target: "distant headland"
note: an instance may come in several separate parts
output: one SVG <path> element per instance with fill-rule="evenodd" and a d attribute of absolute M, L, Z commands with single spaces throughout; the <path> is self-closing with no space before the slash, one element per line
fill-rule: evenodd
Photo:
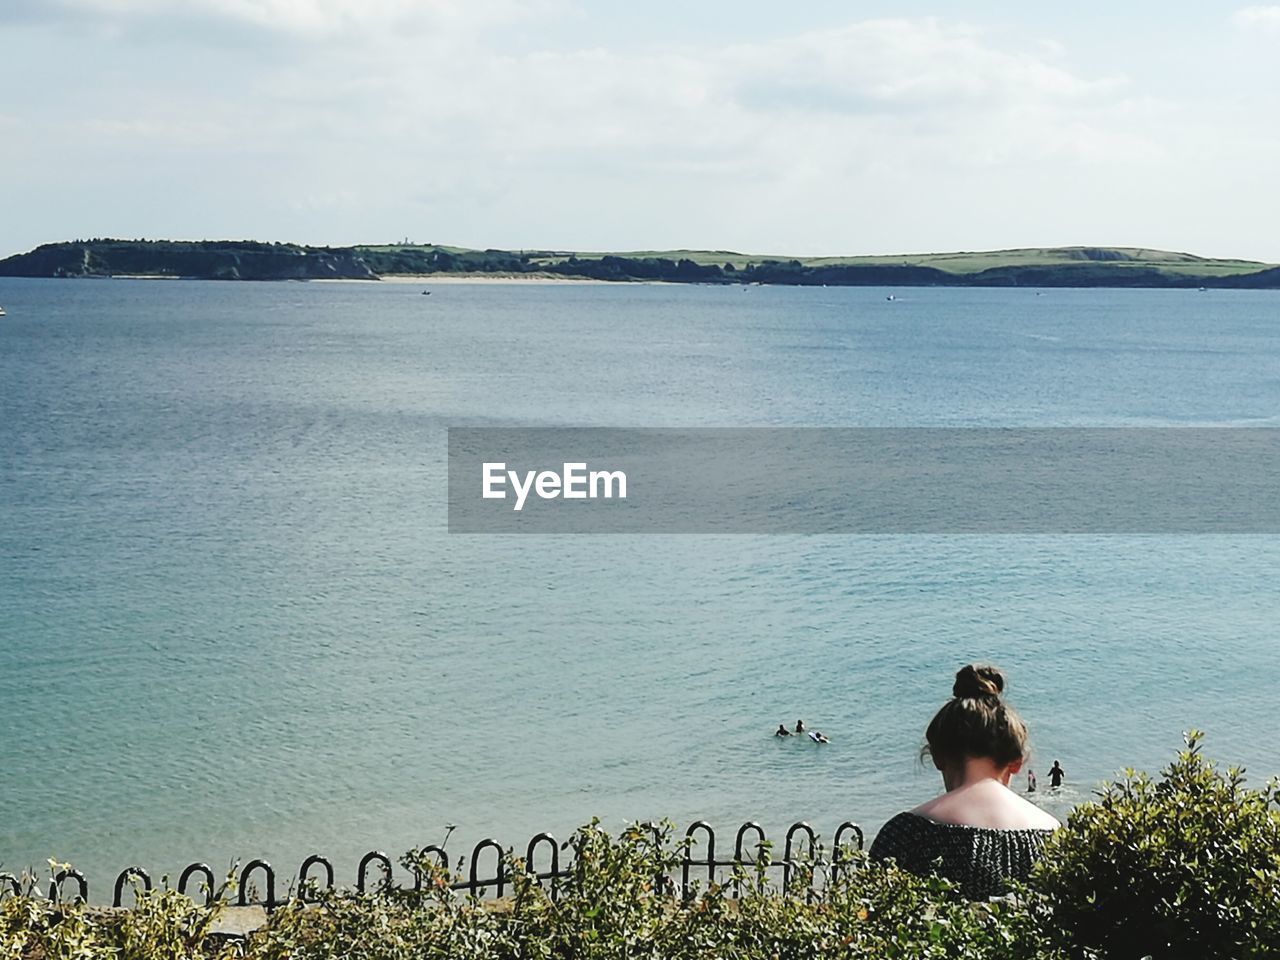
<path fill-rule="evenodd" d="M 402 244 L 326 247 L 247 241 L 192 241 L 96 239 L 52 243 L 0 260 L 0 277 L 141 277 L 233 280 L 373 280 L 396 276 L 466 275 L 722 284 L 1083 287 L 1212 288 L 1280 289 L 1280 266 L 1256 261 L 1212 259 L 1184 253 L 1124 247 L 1068 247 L 886 256 L 792 258 L 748 255 L 729 251 L 672 250 L 610 253 L 551 250 L 480 250 L 430 244 Z"/>

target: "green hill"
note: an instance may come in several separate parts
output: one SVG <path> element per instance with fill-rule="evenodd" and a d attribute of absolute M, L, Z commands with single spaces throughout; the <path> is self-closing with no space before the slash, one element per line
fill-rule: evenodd
<path fill-rule="evenodd" d="M 543 275 L 604 280 L 809 285 L 934 285 L 955 286 L 1280 288 L 1280 266 L 1254 261 L 1213 259 L 1183 253 L 1124 247 L 1071 247 L 853 257 L 791 257 L 694 250 L 595 252 L 551 250 L 481 250 L 430 244 L 359 245 L 337 248 L 245 241 L 189 241 L 93 239 L 50 244 L 0 260 L 0 276 L 61 277 L 151 276 L 208 279 L 371 279 L 399 275 Z"/>
<path fill-rule="evenodd" d="M 723 265 L 730 262 L 737 270 L 765 262 L 797 262 L 806 267 L 867 266 L 928 267 L 967 278 L 994 269 L 1065 267 L 1098 264 L 1124 268 L 1152 268 L 1171 275 L 1208 276 L 1235 276 L 1258 272 L 1276 265 L 1255 261 L 1210 259 L 1191 254 L 1136 248 L 1074 246 L 1054 248 L 1025 248 L 991 251 L 890 255 L 802 257 L 798 258 L 774 255 L 748 255 L 731 251 L 650 251 L 609 253 L 587 252 L 535 255 L 535 262 L 560 262 L 573 255 L 580 259 L 597 259 L 605 257 L 689 259 L 701 265 Z"/>
<path fill-rule="evenodd" d="M 32 251 L 0 260 L 0 276 L 53 277 L 108 277 L 117 275 L 212 279 L 377 279 L 352 250 L 308 247 L 298 245 L 244 241 L 167 241 L 97 239 L 41 245 Z"/>

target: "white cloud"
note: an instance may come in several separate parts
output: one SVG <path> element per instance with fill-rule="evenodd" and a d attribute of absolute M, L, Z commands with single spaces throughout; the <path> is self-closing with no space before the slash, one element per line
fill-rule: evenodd
<path fill-rule="evenodd" d="M 1123 60 L 1134 78 L 1075 67 L 1065 46 L 939 18 L 886 18 L 756 39 L 594 43 L 582 8 L 563 0 L 370 0 L 366 6 L 329 0 L 60 0 L 99 24 L 139 39 L 126 49 L 68 32 L 75 82 L 48 84 L 5 108 L 26 120 L 31 149 L 46 158 L 27 172 L 90 209 L 103 195 L 94 171 L 111 169 L 111 189 L 122 196 L 133 173 L 145 197 L 148 171 L 170 168 L 205 186 L 166 205 L 139 203 L 139 234 L 203 235 L 219 222 L 227 233 L 334 242 L 405 235 L 451 242 L 521 246 L 724 246 L 798 252 L 863 252 L 1025 242 L 1160 242 L 1159 225 L 1182 236 L 1240 209 L 1230 191 L 1248 192 L 1250 212 L 1263 216 L 1261 173 L 1278 152 L 1249 113 L 1259 94 L 1205 110 L 1150 79 L 1139 57 Z M 59 166 L 59 159 L 92 153 L 100 162 Z"/>
<path fill-rule="evenodd" d="M 641 170 L 705 170 L 708 177 L 730 174 L 759 182 L 844 176 L 875 154 L 894 153 L 898 165 L 969 167 L 1055 158 L 1069 162 L 1149 162 L 1163 155 L 1159 144 L 1144 132 L 1121 79 L 1087 79 L 1029 53 L 1000 50 L 971 28 L 936 19 L 867 21 L 839 29 L 750 44 L 656 51 L 593 50 L 493 56 L 466 46 L 423 57 L 417 44 L 389 43 L 368 63 L 363 52 L 347 51 L 337 72 L 377 86 L 381 112 L 360 122 L 383 126 L 380 137 L 467 156 L 477 170 L 502 166 L 501 157 L 520 163 L 593 168 L 633 176 Z M 332 105 L 331 94 L 303 68 L 273 83 Z"/>
<path fill-rule="evenodd" d="M 323 57 L 282 67 L 261 80 L 264 90 L 287 91 L 289 133 L 267 132 L 309 157 L 297 188 L 320 190 L 326 182 L 356 183 L 369 207 L 391 207 L 411 196 L 416 216 L 435 224 L 430 235 L 462 242 L 573 245 L 605 242 L 679 246 L 696 240 L 809 252 L 912 248 L 937 242 L 903 239 L 933 207 L 944 219 L 958 202 L 984 218 L 1017 203 L 1022 217 L 1051 180 L 1077 191 L 1090 175 L 1149 180 L 1153 170 L 1170 163 L 1169 105 L 1133 95 L 1126 79 L 1085 77 L 1060 65 L 1051 52 L 1004 49 L 981 32 L 945 21 L 893 19 L 747 44 L 655 49 L 597 49 L 500 54 L 471 42 L 437 44 L 425 55 L 421 41 L 389 36 L 370 46 L 324 50 Z M 900 224 L 898 241 L 866 239 L 866 217 Z M 322 81 L 324 74 L 347 78 L 340 87 Z M 323 142 L 329 157 L 316 160 L 314 144 Z"/>
<path fill-rule="evenodd" d="M 555 0 L 358 0 L 155 0 L 49 0 L 42 8 L 44 19 L 58 20 L 59 14 L 93 18 L 116 29 L 200 21 L 264 30 L 303 38 L 328 39 L 383 32 L 414 34 L 439 30 L 477 29 L 500 23 L 507 23 L 545 14 L 561 5 Z"/>
<path fill-rule="evenodd" d="M 206 118 L 175 114 L 167 116 L 152 116 L 144 118 L 92 118 L 84 123 L 82 128 L 99 147 L 111 140 L 122 141 L 131 144 L 150 143 L 155 147 L 200 149 L 228 144 L 234 136 L 227 124 Z"/>
<path fill-rule="evenodd" d="M 845 27 L 726 51 L 725 65 L 750 78 L 757 91 L 771 89 L 792 95 L 793 105 L 837 106 L 843 101 L 857 113 L 865 109 L 946 108 L 960 102 L 995 104 L 1042 98 L 1055 100 L 1082 97 L 1109 89 L 1111 83 L 1086 81 L 1031 54 L 1006 52 L 985 43 L 982 34 L 966 26 L 929 18 L 920 20 L 898 19 L 866 21 Z"/>
<path fill-rule="evenodd" d="M 1256 5 L 1243 8 L 1232 14 L 1231 20 L 1236 26 L 1248 30 L 1280 31 L 1280 5 Z"/>

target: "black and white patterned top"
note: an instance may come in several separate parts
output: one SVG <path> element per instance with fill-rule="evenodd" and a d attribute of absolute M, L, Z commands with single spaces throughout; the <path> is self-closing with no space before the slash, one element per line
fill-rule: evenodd
<path fill-rule="evenodd" d="M 1008 881 L 1025 879 L 1042 853 L 1045 842 L 1053 831 L 1042 829 L 995 829 L 943 823 L 906 811 L 894 817 L 879 831 L 870 851 L 871 859 L 894 859 L 901 868 L 918 875 L 937 874 L 958 884 L 963 895 L 970 900 L 982 900 L 1008 892 Z"/>

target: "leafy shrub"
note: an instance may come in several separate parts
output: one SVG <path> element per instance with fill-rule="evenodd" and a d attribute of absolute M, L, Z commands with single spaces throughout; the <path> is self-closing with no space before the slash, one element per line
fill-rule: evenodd
<path fill-rule="evenodd" d="M 356 898 L 327 895 L 319 908 L 294 904 L 276 912 L 270 925 L 251 940 L 249 955 L 269 960 L 456 958 L 672 958 L 676 960 L 837 957 L 858 958 L 990 958 L 1041 954 L 1029 916 L 1014 904 L 973 907 L 952 897 L 953 886 L 938 878 L 920 878 L 848 850 L 841 851 L 843 870 L 832 880 L 831 862 L 820 849 L 813 861 L 801 864 L 789 891 L 779 890 L 769 874 L 772 863 L 767 844 L 755 866 L 740 867 L 718 881 L 700 886 L 682 903 L 668 878 L 676 874 L 688 840 L 672 844 L 669 825 L 635 825 L 614 839 L 594 822 L 578 831 L 571 841 L 575 854 L 571 873 L 552 896 L 527 871 L 519 857 L 506 860 L 514 895 L 499 905 L 454 896 L 448 889 L 452 876 L 424 858 L 408 855 L 404 864 L 423 875 L 423 892 Z"/>
<path fill-rule="evenodd" d="M 1114 960 L 1130 958 L 1255 958 L 1280 956 L 1280 787 L 1273 781 L 1261 790 L 1246 789 L 1242 770 L 1233 768 L 1224 773 L 1201 755 L 1201 733 L 1194 731 L 1186 736 L 1186 748 L 1157 780 L 1131 771 L 1104 789 L 1097 801 L 1080 806 L 1070 816 L 1066 830 L 1052 838 L 1032 882 L 1051 918 L 1044 918 L 1044 929 L 1077 956 L 1103 955 Z"/>
<path fill-rule="evenodd" d="M 130 910 L 114 910 L 77 903 L 59 904 L 39 896 L 32 878 L 28 877 L 23 894 L 0 900 L 0 960 L 182 960 L 197 956 L 230 960 L 238 953 L 234 944 L 216 939 L 211 932 L 226 903 L 220 895 L 211 907 L 198 906 L 192 899 L 173 890 L 138 891 L 136 907 Z"/>
<path fill-rule="evenodd" d="M 1280 785 L 1249 791 L 1237 769 L 1223 774 L 1200 756 L 1200 736 L 1191 734 L 1186 748 L 1157 781 L 1132 772 L 1073 813 L 1066 828 L 1050 841 L 1045 860 L 1017 895 L 991 903 L 969 904 L 945 879 L 915 876 L 849 849 L 817 850 L 792 867 L 793 881 L 782 890 L 768 843 L 756 859 L 680 893 L 672 881 L 692 841 L 673 841 L 670 824 L 637 824 L 612 837 L 594 821 L 574 834 L 570 874 L 548 890 L 510 853 L 502 863 L 510 895 L 496 902 L 454 892 L 455 876 L 421 851 L 407 853 L 401 863 L 420 877 L 419 888 L 361 895 L 330 891 L 295 899 L 273 912 L 267 925 L 245 940 L 229 942 L 210 933 L 223 901 L 209 910 L 168 889 L 138 894 L 138 908 L 124 912 L 49 903 L 33 886 L 0 902 L 0 960 L 175 960 L 179 957 L 257 960 L 516 960 L 662 958 L 677 960 L 783 960 L 815 957 L 986 960 L 1068 960 L 1072 958 L 1258 958 L 1277 955 L 1280 936 Z"/>

